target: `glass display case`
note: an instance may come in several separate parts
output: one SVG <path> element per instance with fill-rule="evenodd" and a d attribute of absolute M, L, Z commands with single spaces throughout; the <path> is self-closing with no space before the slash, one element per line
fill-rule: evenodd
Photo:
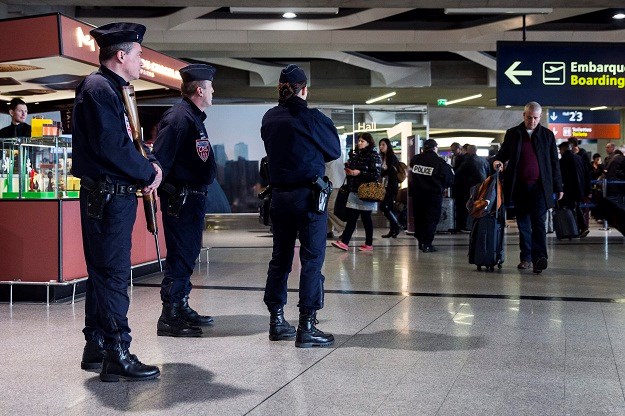
<path fill-rule="evenodd" d="M 78 197 L 79 180 L 71 176 L 69 172 L 71 165 L 71 138 L 60 136 L 44 136 L 35 138 L 23 137 L 0 139 L 0 149 L 2 158 L 0 162 L 0 198 L 7 199 L 43 199 L 74 198 Z"/>

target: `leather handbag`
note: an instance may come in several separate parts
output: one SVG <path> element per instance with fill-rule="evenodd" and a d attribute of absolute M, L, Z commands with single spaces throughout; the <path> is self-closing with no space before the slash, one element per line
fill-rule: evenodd
<path fill-rule="evenodd" d="M 358 198 L 364 201 L 369 201 L 380 202 L 384 200 L 386 192 L 385 188 L 383 184 L 379 182 L 369 182 L 361 184 L 358 188 Z"/>

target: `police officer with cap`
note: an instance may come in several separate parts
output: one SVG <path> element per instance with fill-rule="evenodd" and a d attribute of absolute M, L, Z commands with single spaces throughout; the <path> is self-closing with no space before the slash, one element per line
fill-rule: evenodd
<path fill-rule="evenodd" d="M 139 78 L 141 63 L 141 44 L 146 28 L 142 25 L 131 23 L 112 23 L 93 29 L 90 33 L 100 48 L 99 54 L 100 68 L 85 78 L 77 88 L 72 120 L 73 148 L 72 175 L 81 178 L 80 206 L 84 253 L 88 274 L 86 291 L 84 336 L 87 342 L 83 352 L 81 368 L 92 371 L 100 370 L 101 381 L 146 380 L 157 378 L 160 374 L 158 367 L 144 364 L 129 350 L 131 339 L 127 316 L 129 301 L 127 291 L 131 268 L 131 236 L 137 209 L 137 188 L 146 193 L 155 192 L 162 179 L 161 167 L 146 148 L 149 159 L 144 158 L 135 148 L 131 136 L 130 126 L 121 94 L 122 87 Z"/>
<path fill-rule="evenodd" d="M 428 138 L 424 143 L 422 153 L 414 156 L 410 162 L 411 171 L 409 185 L 412 203 L 415 231 L 414 236 L 418 241 L 419 249 L 425 253 L 438 251 L 432 244 L 437 226 L 441 215 L 443 191 L 452 185 L 454 180 L 454 174 L 450 165 L 437 155 L 437 141 Z"/>
<path fill-rule="evenodd" d="M 323 288 L 324 276 L 320 273 L 325 256 L 327 211 L 319 212 L 314 205 L 314 182 L 324 177 L 325 163 L 340 158 L 341 152 L 337 131 L 330 119 L 318 110 L 308 108 L 306 99 L 308 95 L 307 78 L 303 70 L 296 65 L 285 66 L 280 75 L 278 88 L 279 101 L 277 106 L 267 111 L 262 120 L 261 134 L 268 158 L 269 178 L 273 191 L 270 212 L 273 228 L 273 254 L 269 264 L 264 299 L 270 313 L 269 340 L 276 341 L 296 337 L 295 346 L 305 348 L 316 346 L 331 346 L 334 342 L 333 335 L 325 333 L 315 327 L 317 310 L 323 308 L 324 293 Z M 301 266 L 299 289 L 299 324 L 297 330 L 285 320 L 283 307 L 287 302 L 287 280 L 292 267 L 296 238 L 299 234 L 300 244 L 299 250 Z"/>
<path fill-rule="evenodd" d="M 204 122 L 206 118 L 205 110 L 212 105 L 213 89 L 212 82 L 216 69 L 206 64 L 193 64 L 180 69 L 182 100 L 165 112 L 159 124 L 154 153 L 162 165 L 164 180 L 159 190 L 167 250 L 166 265 L 161 286 L 162 313 L 157 323 L 157 334 L 162 336 L 185 337 L 200 337 L 203 331 L 199 326 L 213 324 L 213 317 L 200 315 L 189 306 L 189 297 L 192 287 L 190 280 L 201 248 L 205 214 L 207 207 L 207 189 L 216 177 L 216 164 Z"/>

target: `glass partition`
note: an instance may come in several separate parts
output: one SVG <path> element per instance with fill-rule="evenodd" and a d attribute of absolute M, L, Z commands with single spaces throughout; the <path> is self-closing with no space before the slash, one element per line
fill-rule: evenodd
<path fill-rule="evenodd" d="M 210 213 L 230 212 L 235 213 L 249 213 L 258 212 L 258 192 L 266 185 L 259 175 L 260 160 L 265 156 L 264 146 L 260 134 L 260 127 L 264 113 L 276 104 L 252 105 L 220 105 L 211 107 L 207 112 L 206 126 L 215 154 L 218 170 L 216 182 L 209 191 L 215 200 L 223 202 L 211 207 Z M 369 131 L 377 142 L 382 138 L 389 138 L 400 160 L 408 164 L 410 159 L 418 150 L 428 134 L 428 114 L 426 105 L 399 106 L 395 105 L 339 106 L 335 105 L 314 106 L 331 118 L 335 125 L 340 137 L 344 161 L 354 145 L 355 136 L 360 132 Z"/>

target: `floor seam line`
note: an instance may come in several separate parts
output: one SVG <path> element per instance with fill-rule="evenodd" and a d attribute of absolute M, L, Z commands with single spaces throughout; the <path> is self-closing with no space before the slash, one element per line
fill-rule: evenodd
<path fill-rule="evenodd" d="M 351 339 L 357 335 L 391 310 L 408 297 L 404 297 L 384 312 L 344 341 L 340 344 L 333 348 L 325 355 L 320 358 L 279 388 L 260 402 L 253 407 L 247 412 L 244 414 L 246 415 L 250 413 L 279 392 L 296 380 L 320 362 L 335 352 Z"/>

